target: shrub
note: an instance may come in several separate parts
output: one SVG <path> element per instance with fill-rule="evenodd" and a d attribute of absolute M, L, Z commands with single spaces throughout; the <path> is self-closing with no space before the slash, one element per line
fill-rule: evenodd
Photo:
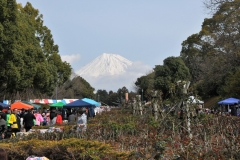
<path fill-rule="evenodd" d="M 5 148 L 9 154 L 9 157 L 13 160 L 25 160 L 28 156 L 32 155 L 39 156 L 44 156 L 54 160 L 61 160 L 63 159 L 68 160 L 77 159 L 75 160 L 98 159 L 102 159 L 106 158 L 111 159 L 127 159 L 130 154 L 129 152 L 120 152 L 116 151 L 108 144 L 96 141 L 88 141 L 84 139 L 70 138 L 71 139 L 66 139 L 58 141 L 50 141 L 33 139 L 28 141 L 24 140 L 16 142 L 2 143 L 1 146 Z"/>

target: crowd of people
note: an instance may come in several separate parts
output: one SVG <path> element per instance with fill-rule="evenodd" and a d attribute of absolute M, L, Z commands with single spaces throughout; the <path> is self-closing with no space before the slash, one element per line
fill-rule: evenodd
<path fill-rule="evenodd" d="M 0 132 L 1 136 L 0 139 L 3 139 L 12 137 L 17 135 L 17 132 L 29 132 L 32 128 L 34 126 L 52 126 L 56 124 L 60 125 L 65 123 L 75 124 L 77 132 L 78 131 L 85 131 L 87 127 L 87 118 L 90 116 L 88 108 L 82 107 L 78 109 L 59 109 L 53 108 L 47 109 L 43 109 L 41 113 L 37 110 L 33 110 L 31 109 L 27 110 L 23 109 L 16 109 L 10 110 L 10 108 L 4 112 L 2 106 L 0 106 Z M 91 117 L 95 116 L 95 112 L 91 112 Z"/>
<path fill-rule="evenodd" d="M 62 110 L 62 112 L 53 108 L 50 110 L 43 110 L 41 114 L 39 111 L 20 109 L 22 110 L 15 109 L 11 110 L 9 109 L 5 112 L 3 112 L 3 109 L 1 105 L 0 107 L 0 139 L 4 139 L 7 138 L 7 133 L 11 133 L 10 137 L 12 136 L 16 136 L 16 133 L 21 131 L 24 130 L 24 132 L 29 132 L 32 128 L 34 126 L 38 126 L 42 125 L 43 126 L 47 125 L 62 124 L 64 120 L 66 124 L 67 123 L 75 123 L 75 128 L 76 132 L 79 132 L 86 131 L 87 127 L 88 109 L 84 107 L 82 107 L 76 110 L 66 110 Z M 7 160 L 8 158 L 8 153 L 2 148 L 0 148 L 0 159 L 3 160 Z M 40 159 L 49 160 L 48 158 L 44 157 L 29 156 L 26 160 L 36 160 Z"/>

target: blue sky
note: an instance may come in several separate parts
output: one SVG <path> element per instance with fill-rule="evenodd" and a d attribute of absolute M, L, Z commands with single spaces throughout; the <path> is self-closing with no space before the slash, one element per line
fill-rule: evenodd
<path fill-rule="evenodd" d="M 34 8 L 38 9 L 43 16 L 44 23 L 51 31 L 55 42 L 59 47 L 59 52 L 63 60 L 69 61 L 75 71 L 79 69 L 103 53 L 111 53 L 118 54 L 128 59 L 133 62 L 140 62 L 152 68 L 156 65 L 162 64 L 164 59 L 170 56 L 180 56 L 181 44 L 187 37 L 200 31 L 202 23 L 207 16 L 202 0 L 176 0 L 172 1 L 154 0 L 124 0 L 120 1 L 114 0 L 72 0 L 68 1 L 60 0 L 17 0 L 18 3 L 22 3 L 23 7 L 28 1 L 32 4 Z"/>

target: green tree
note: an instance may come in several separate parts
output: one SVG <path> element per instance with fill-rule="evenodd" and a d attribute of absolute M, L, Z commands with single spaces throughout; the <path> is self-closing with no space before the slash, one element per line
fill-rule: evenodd
<path fill-rule="evenodd" d="M 210 14 L 212 14 L 216 13 L 219 9 L 221 5 L 227 2 L 232 2 L 235 0 L 205 0 L 204 3 L 205 7 L 208 9 Z"/>
<path fill-rule="evenodd" d="M 126 99 L 125 98 L 126 93 L 129 93 L 128 89 L 124 86 L 124 87 L 118 89 L 117 93 L 119 98 L 120 99 L 117 101 L 122 102 Z"/>
<path fill-rule="evenodd" d="M 17 6 L 15 2 L 15 0 L 2 0 L 0 3 L 0 61 L 1 65 L 0 72 L 1 89 L 4 90 L 8 90 L 13 91 L 15 88 L 20 87 L 21 73 L 22 67 L 20 66 L 24 65 L 24 61 L 22 58 L 23 55 L 20 53 L 16 47 L 18 43 L 16 42 L 20 39 L 19 35 L 19 31 L 20 32 L 17 26 L 17 21 L 18 17 Z"/>
<path fill-rule="evenodd" d="M 104 102 L 102 103 L 106 104 L 108 100 L 108 94 L 106 90 L 97 90 L 97 97 L 99 102 Z"/>
<path fill-rule="evenodd" d="M 180 56 L 183 60 L 185 64 L 189 69 L 189 71 L 191 75 L 191 79 L 192 83 L 195 83 L 199 81 L 203 76 L 205 72 L 205 70 L 204 70 L 207 63 L 207 62 L 211 62 L 209 60 L 209 55 L 213 55 L 211 54 L 214 53 L 213 46 L 202 39 L 206 39 L 206 38 L 203 34 L 203 32 L 202 32 L 198 34 L 194 34 L 188 37 L 182 44 L 182 48 Z"/>
<path fill-rule="evenodd" d="M 57 95 L 58 99 L 68 98 L 71 99 L 76 99 L 89 98 L 94 99 L 94 92 L 93 94 L 94 89 L 86 80 L 79 76 L 78 76 L 70 80 L 66 81 L 63 85 L 58 88 L 57 92 L 58 96 Z M 55 91 L 52 98 L 54 98 L 56 97 L 56 93 Z"/>
<path fill-rule="evenodd" d="M 25 99 L 33 98 L 34 94 L 40 96 L 46 94 L 50 95 L 57 84 L 62 84 L 67 80 L 71 73 L 71 66 L 67 63 L 62 61 L 58 53 L 58 46 L 54 44 L 54 42 L 50 31 L 47 27 L 43 25 L 43 17 L 38 10 L 33 8 L 29 1 L 24 8 L 14 0 L 2 0 L 0 4 L 0 62 L 2 66 L 0 69 L 0 78 L 1 86 L 0 84 L 1 95 L 6 97 L 14 99 L 18 98 Z M 14 96 L 19 95 L 19 98 Z M 32 92 L 32 95 L 28 94 Z"/>
<path fill-rule="evenodd" d="M 118 99 L 119 100 L 118 94 L 116 92 L 113 92 L 109 93 L 108 99 L 106 103 L 111 106 L 117 106 L 118 102 L 119 103 Z"/>
<path fill-rule="evenodd" d="M 239 16 L 240 10 L 240 0 L 209 0 L 208 3 L 210 9 L 213 8 L 214 12 L 211 18 L 206 18 L 203 23 L 201 31 L 197 34 L 190 36 L 187 40 L 183 42 L 182 47 L 181 56 L 186 64 L 189 68 L 192 75 L 194 81 L 197 85 L 198 90 L 204 97 L 219 95 L 223 89 L 222 87 L 226 82 L 226 77 L 231 73 L 235 73 L 237 68 L 239 68 L 240 60 L 240 43 L 239 45 L 240 32 L 239 28 L 240 28 Z"/>
<path fill-rule="evenodd" d="M 240 76 L 240 70 L 238 67 L 238 70 L 234 73 L 229 74 L 226 79 L 222 92 L 221 92 L 224 97 L 240 97 L 240 80 L 239 82 Z"/>
<path fill-rule="evenodd" d="M 189 70 L 186 66 L 183 61 L 180 57 L 169 57 L 164 60 L 164 64 L 162 65 L 157 65 L 154 69 L 155 73 L 154 84 L 154 89 L 157 90 L 161 90 L 163 94 L 163 98 L 166 99 L 170 97 L 175 93 L 176 85 L 179 80 L 183 81 L 188 80 L 190 80 L 190 75 Z"/>
<path fill-rule="evenodd" d="M 136 92 L 141 95 L 142 95 L 142 89 L 144 92 L 143 91 L 144 100 L 149 100 L 151 95 L 151 92 L 154 88 L 154 82 L 155 72 L 152 72 L 148 74 L 140 77 L 139 79 L 138 77 L 135 83 L 136 87 L 137 87 L 137 91 Z M 133 98 L 132 96 L 131 98 Z M 135 96 L 134 97 L 135 99 Z"/>

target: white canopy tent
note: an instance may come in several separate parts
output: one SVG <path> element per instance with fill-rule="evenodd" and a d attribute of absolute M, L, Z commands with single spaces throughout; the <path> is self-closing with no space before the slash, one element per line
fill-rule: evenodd
<path fill-rule="evenodd" d="M 188 103 L 199 104 L 204 104 L 204 101 L 202 101 L 193 96 L 189 96 L 189 97 L 187 101 Z"/>

